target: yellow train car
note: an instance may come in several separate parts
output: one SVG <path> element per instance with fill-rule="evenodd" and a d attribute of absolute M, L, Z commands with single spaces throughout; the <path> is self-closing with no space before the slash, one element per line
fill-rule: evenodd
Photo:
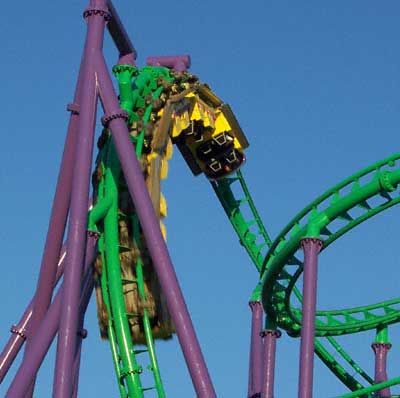
<path fill-rule="evenodd" d="M 197 175 L 203 172 L 210 180 L 216 180 L 227 176 L 237 170 L 245 161 L 244 149 L 250 146 L 229 105 L 224 103 L 205 85 L 198 84 L 180 95 L 180 99 L 174 103 L 172 115 L 172 126 L 171 137 L 178 147 L 193 173 Z"/>

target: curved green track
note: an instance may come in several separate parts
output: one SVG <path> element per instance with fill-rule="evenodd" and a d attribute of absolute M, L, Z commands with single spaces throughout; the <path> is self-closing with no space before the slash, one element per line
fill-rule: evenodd
<path fill-rule="evenodd" d="M 396 154 L 355 174 L 322 195 L 294 217 L 273 242 L 263 224 L 247 187 L 244 177 L 240 171 L 230 177 L 210 182 L 239 239 L 240 244 L 244 247 L 260 275 L 260 281 L 253 292 L 252 300 L 262 300 L 269 323 L 285 330 L 293 337 L 299 336 L 301 325 L 301 309 L 291 304 L 292 294 L 300 304 L 303 298 L 295 285 L 303 270 L 303 263 L 298 253 L 301 239 L 305 237 L 319 237 L 324 240 L 323 250 L 340 237 L 361 223 L 400 202 L 397 191 L 400 180 L 400 154 Z M 105 302 L 110 321 L 108 330 L 121 397 L 142 397 L 147 389 L 142 387 L 140 378 L 143 370 L 137 363 L 136 355 L 145 351 L 134 349 L 129 336 L 128 318 L 122 296 L 123 281 L 120 276 L 118 253 L 108 252 L 111 246 L 118 247 L 116 227 L 119 215 L 114 207 L 118 196 L 118 188 L 115 184 L 120 172 L 119 164 L 114 159 L 112 142 L 100 154 L 105 177 L 100 186 L 99 202 L 92 211 L 91 220 L 95 219 L 101 233 L 100 246 L 104 267 L 101 283 Z M 383 327 L 400 321 L 400 298 L 367 306 L 330 311 L 317 311 L 315 352 L 324 363 L 353 393 L 342 397 L 369 396 L 379 386 L 372 386 L 373 380 L 341 347 L 333 337 Z M 133 71 L 120 66 L 115 70 L 119 83 L 121 106 L 128 111 L 132 123 L 137 118 L 136 110 L 146 106 L 146 95 L 156 99 L 162 92 L 162 87 L 157 87 L 157 77 L 173 80 L 166 68 L 148 67 Z M 151 329 L 148 324 L 146 335 L 147 347 L 158 397 L 163 398 L 164 394 L 153 343 Z M 139 259 L 136 271 L 138 287 L 144 301 L 144 292 L 141 288 L 141 262 Z M 133 143 L 139 156 L 143 146 L 143 131 Z M 148 118 L 151 112 L 151 105 L 147 105 L 143 119 Z M 133 223 L 137 230 L 135 234 L 138 243 L 139 227 L 137 220 Z M 397 384 L 397 378 L 387 382 Z M 365 379 L 365 387 L 358 379 Z M 132 91 L 132 81 L 137 89 Z M 108 251 L 102 250 L 104 243 Z"/>

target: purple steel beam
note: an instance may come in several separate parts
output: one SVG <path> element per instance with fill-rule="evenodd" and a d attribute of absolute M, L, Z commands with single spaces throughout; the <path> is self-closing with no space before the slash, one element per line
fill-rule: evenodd
<path fill-rule="evenodd" d="M 375 354 L 375 374 L 374 383 L 377 384 L 388 380 L 386 368 L 387 358 L 387 354 L 391 347 L 391 343 L 373 343 L 371 346 Z M 386 387 L 376 392 L 374 396 L 382 398 L 385 397 L 391 397 L 390 387 Z"/>
<path fill-rule="evenodd" d="M 161 233 L 158 221 L 148 192 L 143 177 L 135 152 L 130 140 L 125 120 L 127 116 L 125 112 L 121 110 L 112 82 L 102 55 L 98 53 L 96 68 L 99 77 L 100 95 L 105 114 L 102 120 L 111 130 L 118 155 L 131 197 L 134 203 L 151 257 L 171 314 L 182 349 L 198 398 L 212 398 L 216 396 L 201 350 L 194 328 L 163 237 Z"/>
<path fill-rule="evenodd" d="M 308 237 L 301 240 L 301 245 L 304 252 L 303 296 L 302 309 L 301 343 L 300 352 L 299 392 L 299 398 L 312 398 L 313 381 L 314 348 L 315 326 L 316 296 L 317 290 L 317 271 L 318 255 L 324 242 L 318 238 Z"/>
<path fill-rule="evenodd" d="M 57 269 L 57 261 L 59 256 L 66 225 L 70 201 L 74 157 L 77 138 L 77 127 L 79 111 L 78 99 L 80 94 L 82 64 L 78 76 L 78 81 L 74 96 L 74 103 L 67 105 L 67 110 L 71 112 L 63 154 L 55 192 L 43 256 L 34 299 L 30 330 L 30 337 L 35 334 L 49 306 L 53 292 Z M 34 382 L 31 389 L 27 394 L 26 398 L 33 396 Z M 30 348 L 30 338 L 28 335 L 26 349 L 26 353 Z"/>
<path fill-rule="evenodd" d="M 24 396 L 29 389 L 54 338 L 60 323 L 61 312 L 65 282 L 61 286 L 49 308 L 37 332 L 32 341 L 32 349 L 27 353 L 26 357 L 20 366 L 6 394 L 6 398 L 20 398 Z M 91 266 L 96 256 L 96 244 L 97 238 L 93 235 L 89 235 L 86 249 L 85 264 L 84 270 L 85 280 L 92 279 L 92 274 Z M 87 290 L 94 287 L 89 283 L 84 283 L 85 289 L 82 293 L 81 299 L 78 303 L 78 310 L 80 313 L 85 312 L 87 306 L 90 298 L 90 294 Z"/>
<path fill-rule="evenodd" d="M 0 355 L 0 383 L 2 382 L 8 371 L 15 359 L 25 341 L 27 335 L 31 333 L 31 325 L 33 305 L 34 298 L 32 299 L 18 323 L 12 326 L 10 332 L 11 330 L 12 335 Z M 66 253 L 65 244 L 61 251 L 61 255 L 58 264 L 55 285 L 57 284 L 62 275 L 64 267 L 64 262 Z"/>
<path fill-rule="evenodd" d="M 56 364 L 53 391 L 53 398 L 70 398 L 72 394 L 73 367 L 75 354 L 79 317 L 78 308 L 80 293 L 80 285 L 85 251 L 87 216 L 87 205 L 89 193 L 94 134 L 98 96 L 97 91 L 97 79 L 95 73 L 94 54 L 102 49 L 105 24 L 110 16 L 103 1 L 91 0 L 88 8 L 84 14 L 87 21 L 87 33 L 83 57 L 82 90 L 79 100 L 80 106 L 80 114 L 78 124 L 78 141 L 74 166 L 70 211 L 68 238 L 67 242 L 68 248 L 64 278 L 64 285 L 63 300 L 57 345 Z"/>
<path fill-rule="evenodd" d="M 79 378 L 80 365 L 82 345 L 82 341 L 87 337 L 87 331 L 84 327 L 84 322 L 86 310 L 88 304 L 94 287 L 94 282 L 93 273 L 89 272 L 89 273 L 83 284 L 81 302 L 83 306 L 82 310 L 80 312 L 77 343 L 76 351 L 75 355 L 73 371 L 73 391 L 72 398 L 77 398 Z M 98 234 L 94 232 L 89 232 L 89 236 L 88 245 L 91 245 L 91 247 L 87 248 L 87 252 L 96 251 L 96 243 L 98 238 Z M 93 260 L 96 258 L 93 256 Z M 86 258 L 85 263 L 86 265 Z"/>
<path fill-rule="evenodd" d="M 191 63 L 190 55 L 176 55 L 174 56 L 164 56 L 150 57 L 146 60 L 147 65 L 154 66 L 162 66 L 174 69 L 179 72 L 183 72 L 189 68 Z"/>
<path fill-rule="evenodd" d="M 261 398 L 274 398 L 274 385 L 275 365 L 276 343 L 276 339 L 280 337 L 282 333 L 278 330 L 268 329 L 261 334 L 264 338 L 264 345 L 263 378 Z"/>
<path fill-rule="evenodd" d="M 261 393 L 262 379 L 262 359 L 263 343 L 261 335 L 262 330 L 263 312 L 260 301 L 252 301 L 248 303 L 252 312 L 251 345 L 250 350 L 248 390 L 248 398 L 259 398 Z"/>
<path fill-rule="evenodd" d="M 123 25 L 116 10 L 113 5 L 111 0 L 107 0 L 108 9 L 111 15 L 111 18 L 107 25 L 108 30 L 120 54 L 120 57 L 130 55 L 130 58 L 133 59 L 133 63 L 137 57 L 137 53 Z"/>

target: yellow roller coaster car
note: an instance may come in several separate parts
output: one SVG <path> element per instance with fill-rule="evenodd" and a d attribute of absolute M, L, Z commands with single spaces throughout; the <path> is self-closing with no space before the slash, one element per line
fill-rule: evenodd
<path fill-rule="evenodd" d="M 174 103 L 172 115 L 172 128 L 171 135 L 173 140 L 177 145 L 193 173 L 197 175 L 203 172 L 210 180 L 216 180 L 224 177 L 237 170 L 245 160 L 244 150 L 249 144 L 232 111 L 228 105 L 223 103 L 207 86 L 199 84 L 190 88 Z"/>

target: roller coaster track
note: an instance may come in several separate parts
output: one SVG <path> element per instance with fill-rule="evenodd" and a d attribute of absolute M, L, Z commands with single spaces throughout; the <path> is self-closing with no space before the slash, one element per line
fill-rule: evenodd
<path fill-rule="evenodd" d="M 292 292 L 301 303 L 301 296 L 295 285 L 303 270 L 303 263 L 297 255 L 301 239 L 305 237 L 324 237 L 323 250 L 344 234 L 363 222 L 400 202 L 400 198 L 395 196 L 400 178 L 400 172 L 398 165 L 400 154 L 395 154 L 353 175 L 318 198 L 298 214 L 283 230 L 273 242 L 264 261 L 261 271 L 263 305 L 268 317 L 274 320 L 278 326 L 284 329 L 292 336 L 298 336 L 301 328 L 301 309 L 293 307 L 290 300 Z M 398 322 L 400 318 L 400 299 L 394 299 L 370 305 L 331 311 L 316 311 L 316 336 L 327 338 L 337 351 L 341 354 L 332 337 L 369 330 Z M 315 351 L 325 364 L 352 390 L 359 390 L 360 395 L 351 396 L 365 396 L 375 390 L 360 390 L 361 384 L 352 380 L 347 372 L 343 373 L 343 369 L 326 350 L 321 350 L 320 343 L 316 340 Z M 371 384 L 371 378 L 346 354 L 343 358 L 363 377 Z"/>
<path fill-rule="evenodd" d="M 261 271 L 265 257 L 264 251 L 268 251 L 272 244 L 272 242 L 266 229 L 261 220 L 242 173 L 239 171 L 234 175 L 218 181 L 212 181 L 211 184 L 220 202 L 238 237 L 241 244 L 245 249 L 249 255 L 258 271 Z M 343 384 L 353 391 L 363 388 L 363 385 L 359 382 L 337 361 L 336 356 L 331 355 L 328 349 L 324 347 L 323 341 L 328 342 L 335 350 L 343 360 L 349 364 L 353 371 L 353 373 L 357 373 L 369 383 L 372 384 L 373 380 L 342 348 L 331 336 L 326 338 L 315 340 L 315 352 L 321 360 L 336 376 Z M 293 291 L 301 302 L 301 294 L 295 286 Z M 247 214 L 248 220 L 244 214 Z"/>
<path fill-rule="evenodd" d="M 211 183 L 218 198 L 239 239 L 260 274 L 263 285 L 262 299 L 268 318 L 274 320 L 277 325 L 293 336 L 299 336 L 301 321 L 301 310 L 290 305 L 290 297 L 292 292 L 301 304 L 302 297 L 295 285 L 302 272 L 303 264 L 296 253 L 301 239 L 307 236 L 321 236 L 325 238 L 324 249 L 341 236 L 362 222 L 398 203 L 400 199 L 393 197 L 400 179 L 400 171 L 395 166 L 400 158 L 400 154 L 396 154 L 350 177 L 314 201 L 295 217 L 272 242 L 262 222 L 241 172 Z M 368 306 L 334 311 L 317 311 L 315 352 L 328 368 L 353 392 L 366 388 L 337 361 L 337 353 L 352 369 L 352 373 L 357 373 L 370 384 L 374 381 L 340 346 L 332 337 L 368 330 L 400 321 L 400 298 Z M 105 267 L 101 282 L 103 289 L 104 301 L 110 316 L 108 331 L 121 397 L 141 398 L 147 389 L 141 386 L 140 375 L 143 370 L 137 363 L 136 354 L 149 350 L 153 373 L 159 398 L 164 397 L 150 325 L 146 330 L 146 350 L 133 349 L 129 337 L 129 327 L 125 324 L 125 339 L 120 336 L 116 322 L 126 323 L 130 315 L 126 313 L 124 302 L 116 297 L 121 295 L 124 282 L 118 272 L 117 252 L 112 261 L 107 260 L 107 252 L 112 245 L 118 247 L 118 242 L 108 242 L 106 251 L 100 250 Z M 145 96 L 151 94 L 153 100 L 162 94 L 162 87 L 157 87 L 157 78 L 162 76 L 173 81 L 166 68 L 151 68 L 147 67 L 137 73 L 134 78 L 127 73 L 117 75 L 120 89 L 121 107 L 128 111 L 132 122 L 138 119 L 136 112 L 140 110 L 142 119 L 147 122 L 152 111 L 151 104 Z M 114 164 L 112 144 L 103 149 L 103 165 L 114 177 L 114 184 L 120 171 L 119 165 Z M 106 228 L 114 229 L 119 215 L 114 214 L 110 222 L 104 221 L 99 243 L 100 249 L 104 247 L 106 234 L 102 233 Z M 145 125 L 138 136 L 131 139 L 138 156 L 143 152 Z M 133 223 L 136 227 L 135 239 L 138 245 L 139 225 L 133 213 Z M 139 285 L 141 277 L 141 262 L 139 258 L 136 271 Z M 107 184 L 107 171 L 103 183 L 105 192 L 113 191 Z M 135 82 L 137 89 L 130 97 L 131 81 Z M 326 342 L 337 352 L 333 356 L 325 346 Z M 342 225 L 333 229 L 332 222 L 341 219 Z M 100 200 L 92 213 L 102 206 Z M 368 396 L 368 392 L 354 396 Z M 113 282 L 115 293 L 111 293 Z M 151 152 L 149 159 L 155 159 Z"/>

